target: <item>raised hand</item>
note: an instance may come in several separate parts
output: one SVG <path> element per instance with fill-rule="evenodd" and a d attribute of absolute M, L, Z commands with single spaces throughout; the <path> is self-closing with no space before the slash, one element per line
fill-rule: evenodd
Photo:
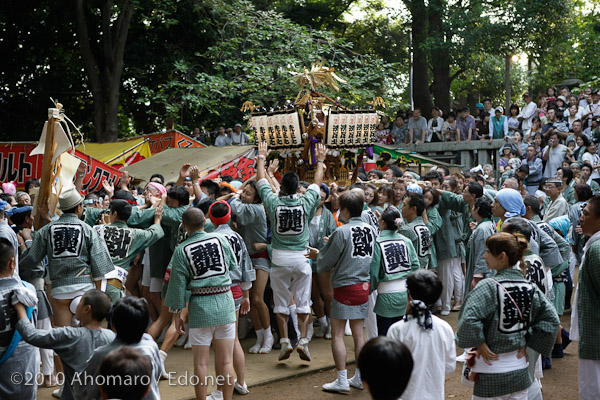
<path fill-rule="evenodd" d="M 268 148 L 267 143 L 268 142 L 264 141 L 258 144 L 258 155 L 263 157 L 264 155 L 265 159 L 268 154 Z"/>
<path fill-rule="evenodd" d="M 325 145 L 321 143 L 318 143 L 316 147 L 316 157 L 317 161 L 321 161 L 324 162 L 326 158 L 327 154 L 327 149 Z"/>

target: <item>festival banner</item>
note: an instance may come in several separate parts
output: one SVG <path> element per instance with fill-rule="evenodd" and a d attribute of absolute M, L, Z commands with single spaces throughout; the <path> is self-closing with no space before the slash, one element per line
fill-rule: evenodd
<path fill-rule="evenodd" d="M 140 137 L 147 141 L 152 155 L 159 153 L 170 148 L 191 148 L 206 147 L 205 145 L 182 133 L 177 131 L 167 131 L 169 132 L 144 135 Z M 118 140 L 120 142 L 130 142 L 134 140 L 139 140 L 140 136 Z"/>
<path fill-rule="evenodd" d="M 270 149 L 297 149 L 303 147 L 302 136 L 302 132 L 300 124 L 300 117 L 296 110 L 288 110 L 257 114 L 253 114 L 250 119 L 249 124 L 259 142 L 266 141 Z"/>
<path fill-rule="evenodd" d="M 26 181 L 30 179 L 39 179 L 41 176 L 43 155 L 38 155 L 30 156 L 31 151 L 36 147 L 37 143 L 0 143 L 0 182 L 7 182 L 14 181 L 17 187 L 23 188 Z M 85 176 L 83 180 L 83 193 L 93 192 L 102 189 L 101 183 L 105 179 L 114 184 L 121 176 L 121 172 L 91 157 L 76 150 L 73 155 L 87 163 L 87 168 Z"/>
<path fill-rule="evenodd" d="M 325 143 L 330 148 L 339 148 L 343 149 L 356 148 L 363 148 L 375 144 L 375 135 L 378 118 L 376 111 L 354 111 L 332 110 L 328 116 Z"/>
<path fill-rule="evenodd" d="M 393 164 L 398 165 L 440 164 L 449 165 L 449 164 L 434 160 L 414 152 L 404 151 L 403 149 L 390 146 L 385 146 L 375 145 L 373 148 L 373 158 L 364 164 L 366 172 L 372 169 L 384 169 L 389 165 Z M 349 154 L 348 158 L 355 158 L 356 154 Z M 342 154 L 346 154 L 348 152 L 342 152 Z"/>
<path fill-rule="evenodd" d="M 201 171 L 201 179 L 213 179 L 224 176 L 230 176 L 235 180 L 244 181 L 255 175 L 254 162 L 256 151 L 255 149 L 251 149 L 232 160 L 225 162 L 221 165 L 210 167 L 212 169 Z"/>
<path fill-rule="evenodd" d="M 87 143 L 77 146 L 76 149 L 100 161 L 117 169 L 121 169 L 151 156 L 150 146 L 147 139 L 141 138 L 135 140 L 123 142 L 103 143 Z"/>

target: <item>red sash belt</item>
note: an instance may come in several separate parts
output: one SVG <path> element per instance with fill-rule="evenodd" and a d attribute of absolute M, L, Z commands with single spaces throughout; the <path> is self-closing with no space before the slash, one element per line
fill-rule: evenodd
<path fill-rule="evenodd" d="M 250 255 L 250 258 L 256 259 L 260 258 L 269 259 L 268 252 L 267 250 L 262 250 L 254 254 Z"/>
<path fill-rule="evenodd" d="M 234 300 L 238 300 L 238 299 L 242 298 L 243 295 L 242 290 L 239 284 L 235 285 L 230 287 L 233 295 Z"/>
<path fill-rule="evenodd" d="M 364 282 L 342 287 L 334 288 L 334 292 L 333 296 L 335 300 L 342 304 L 352 306 L 361 305 L 367 303 L 369 294 L 370 287 L 370 283 Z"/>

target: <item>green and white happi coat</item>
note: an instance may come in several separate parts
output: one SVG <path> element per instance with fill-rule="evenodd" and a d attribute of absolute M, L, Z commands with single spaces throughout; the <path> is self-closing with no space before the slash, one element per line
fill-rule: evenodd
<path fill-rule="evenodd" d="M 105 242 L 113 264 L 128 271 L 131 263 L 135 257 L 147 247 L 153 244 L 164 236 L 164 232 L 160 224 L 153 224 L 147 229 L 130 228 L 123 221 L 118 221 L 109 225 L 97 225 L 94 227 Z"/>
<path fill-rule="evenodd" d="M 244 203 L 238 198 L 235 197 L 230 201 L 232 221 L 236 222 L 238 232 L 243 239 L 249 254 L 254 256 L 258 251 L 254 250 L 253 243 L 268 243 L 267 236 L 268 230 L 266 213 L 263 204 L 248 204 Z M 252 262 L 254 266 L 270 267 L 270 263 L 268 258 L 252 258 Z"/>
<path fill-rule="evenodd" d="M 427 228 L 429 229 L 431 238 L 430 259 L 428 266 L 428 269 L 437 269 L 437 251 L 435 246 L 434 237 L 441 227 L 443 222 L 436 206 L 431 206 L 426 209 L 427 218 L 428 218 Z"/>
<path fill-rule="evenodd" d="M 495 224 L 489 219 L 482 219 L 477 225 L 468 239 L 465 278 L 464 297 L 468 294 L 471 289 L 471 283 L 475 274 L 482 274 L 484 278 L 491 276 L 493 271 L 489 270 L 486 262 L 483 256 L 486 251 L 486 239 L 497 232 Z"/>
<path fill-rule="evenodd" d="M 180 312 L 186 305 L 186 290 L 192 290 L 196 288 L 219 287 L 231 286 L 232 281 L 228 272 L 237 269 L 237 260 L 227 238 L 223 235 L 201 231 L 196 231 L 176 248 L 169 266 L 171 271 L 165 301 L 165 306 L 169 307 L 172 312 Z M 201 296 L 192 296 L 189 301 L 189 322 L 190 328 L 203 328 L 231 323 L 236 321 L 234 300 L 232 293 L 229 291 L 221 294 Z"/>
<path fill-rule="evenodd" d="M 424 223 L 422 217 L 418 216 L 410 222 L 404 222 L 398 229 L 398 233 L 406 237 L 411 241 L 416 252 L 419 260 L 420 267 L 424 269 L 429 269 L 431 258 L 431 248 L 433 241 L 433 239 L 428 228 Z"/>
<path fill-rule="evenodd" d="M 332 285 L 333 289 L 363 283 L 367 285 L 370 281 L 370 270 L 376 237 L 376 233 L 370 225 L 363 222 L 360 217 L 353 217 L 345 224 L 337 228 L 330 237 L 326 245 L 319 253 L 317 261 L 317 273 L 332 271 Z M 339 319 L 363 319 L 367 317 L 368 309 L 368 301 L 361 305 L 352 306 L 339 303 L 334 297 L 331 307 L 331 317 Z"/>
<path fill-rule="evenodd" d="M 384 230 L 376 240 L 370 269 L 371 285 L 371 291 L 377 290 L 380 283 L 406 279 L 411 272 L 420 268 L 419 259 L 412 243 L 408 238 L 392 230 Z M 408 303 L 407 296 L 407 292 L 405 288 L 401 291 L 388 293 L 378 293 L 377 299 L 374 308 L 375 314 L 389 318 L 401 317 L 405 314 Z"/>
<path fill-rule="evenodd" d="M 252 282 L 256 280 L 256 272 L 253 267 L 246 245 L 240 234 L 232 230 L 230 226 L 225 224 L 226 225 L 219 225 L 214 232 L 225 236 L 229 242 L 236 258 L 238 268 L 230 271 L 230 277 L 232 281 L 232 285 L 236 285 L 242 283 Z"/>
<path fill-rule="evenodd" d="M 553 348 L 559 326 L 559 319 L 552 305 L 538 287 L 524 278 L 520 269 L 507 268 L 498 271 L 495 277 L 482 280 L 467 296 L 464 300 L 459 317 L 456 338 L 457 345 L 464 348 L 477 347 L 484 343 L 496 354 L 515 352 L 526 346 L 543 355 L 549 355 Z M 480 373 L 479 378 L 475 383 L 473 394 L 480 397 L 497 397 L 527 389 L 532 383 L 527 367 L 513 371 L 498 373 Z M 481 358 L 475 363 L 484 363 Z"/>
<path fill-rule="evenodd" d="M 94 229 L 79 219 L 75 213 L 65 213 L 56 221 L 51 222 L 34 233 L 32 246 L 24 251 L 20 263 L 25 268 L 31 268 L 42 261 L 47 255 L 49 276 L 52 283 L 52 295 L 56 294 L 90 290 L 94 288 L 93 279 L 98 279 L 115 269 L 103 241 Z"/>
<path fill-rule="evenodd" d="M 324 238 L 329 236 L 337 229 L 337 225 L 334 217 L 332 213 L 327 208 L 323 206 L 322 208 L 322 212 L 319 219 L 319 223 L 317 235 L 315 237 L 311 234 L 309 242 L 309 246 L 320 250 L 325 247 L 326 244 Z M 312 260 L 311 265 L 313 272 L 317 273 L 317 260 Z M 312 219 L 317 218 L 315 215 Z"/>
<path fill-rule="evenodd" d="M 600 235 L 600 231 L 590 238 L 580 267 L 579 280 L 576 297 L 577 299 L 577 315 L 572 314 L 572 326 L 576 322 L 579 329 L 579 344 L 578 351 L 580 359 L 593 360 L 600 360 L 600 314 L 597 309 L 600 302 L 600 241 L 597 240 Z M 578 320 L 573 320 L 576 316 Z"/>
<path fill-rule="evenodd" d="M 268 216 L 270 220 L 272 232 L 272 250 L 305 251 L 308 245 L 310 236 L 309 229 L 309 224 L 321 199 L 320 194 L 320 188 L 315 184 L 311 184 L 304 195 L 300 196 L 296 194 L 278 196 L 272 192 L 271 188 L 266 179 L 262 179 L 257 183 L 259 194 L 264 204 Z"/>

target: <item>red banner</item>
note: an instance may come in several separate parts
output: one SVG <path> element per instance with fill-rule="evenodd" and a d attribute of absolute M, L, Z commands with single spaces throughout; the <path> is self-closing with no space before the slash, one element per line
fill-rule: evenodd
<path fill-rule="evenodd" d="M 29 154 L 35 147 L 37 143 L 30 143 L 12 144 L 6 143 L 0 145 L 0 182 L 5 182 L 14 181 L 17 187 L 23 188 L 26 181 L 33 178 L 37 179 L 41 178 L 42 164 L 43 157 L 41 155 L 31 156 Z M 101 182 L 107 178 L 109 182 L 114 183 L 119 179 L 122 173 L 118 170 L 107 165 L 89 156 L 78 151 L 75 151 L 74 155 L 87 163 L 87 169 L 82 188 L 84 194 L 102 189 Z"/>
<path fill-rule="evenodd" d="M 235 159 L 222 164 L 216 168 L 210 169 L 207 175 L 202 177 L 202 179 L 213 179 L 224 176 L 230 176 L 235 180 L 244 181 L 252 177 L 255 173 L 254 167 L 255 149 L 251 149 Z"/>

